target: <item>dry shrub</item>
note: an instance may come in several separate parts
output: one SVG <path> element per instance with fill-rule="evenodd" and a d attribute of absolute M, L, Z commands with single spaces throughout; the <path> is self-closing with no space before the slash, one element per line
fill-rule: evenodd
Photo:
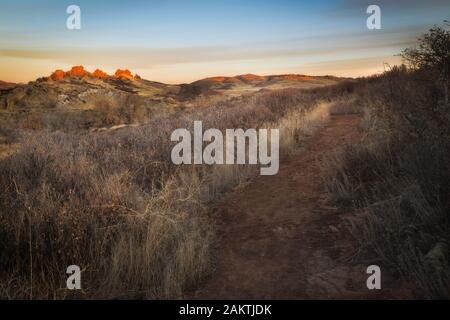
<path fill-rule="evenodd" d="M 330 111 L 331 115 L 341 115 L 356 114 L 360 114 L 364 111 L 361 105 L 362 101 L 356 97 L 352 95 L 349 95 L 344 97 L 340 97 L 336 99 L 332 102 L 331 110 Z"/>
<path fill-rule="evenodd" d="M 450 298 L 449 246 L 450 242 L 448 214 L 450 208 L 450 163 L 447 158 L 450 153 L 450 117 L 450 109 L 442 105 L 443 95 L 436 83 L 420 71 L 410 71 L 403 67 L 396 67 L 383 75 L 361 80 L 355 91 L 365 109 L 363 125 L 365 136 L 362 142 L 338 153 L 323 162 L 326 181 L 331 200 L 346 208 L 352 208 L 359 213 L 360 221 L 354 231 L 361 243 L 360 259 L 381 264 L 391 269 L 414 287 L 416 296 L 423 298 Z"/>
<path fill-rule="evenodd" d="M 175 128 L 192 128 L 194 120 L 202 120 L 205 128 L 258 128 L 262 126 L 277 127 L 287 137 L 282 149 L 286 153 L 299 144 L 299 137 L 306 136 L 327 118 L 327 105 L 321 103 L 328 91 L 284 90 L 224 101 L 210 107 L 176 114 L 160 114 L 143 126 L 123 129 L 113 132 L 84 133 L 42 132 L 23 133 L 20 151 L 0 161 L 0 246 L 2 257 L 0 261 L 0 297 L 8 298 L 179 298 L 211 269 L 211 246 L 214 241 L 214 223 L 206 213 L 208 204 L 236 185 L 246 180 L 256 173 L 256 167 L 248 165 L 176 167 L 170 161 L 171 148 L 170 135 Z M 82 292 L 65 290 L 66 269 L 71 263 L 82 267 Z"/>

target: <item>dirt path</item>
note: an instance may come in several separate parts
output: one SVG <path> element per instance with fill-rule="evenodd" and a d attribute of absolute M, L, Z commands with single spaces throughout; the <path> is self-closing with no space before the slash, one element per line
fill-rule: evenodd
<path fill-rule="evenodd" d="M 217 206 L 214 212 L 219 222 L 220 240 L 217 268 L 212 276 L 193 296 L 199 299 L 292 299 L 325 298 L 394 298 L 398 295 L 397 290 L 386 289 L 369 291 L 366 286 L 366 265 L 356 265 L 346 259 L 355 251 L 355 241 L 349 233 L 345 215 L 338 213 L 335 208 L 328 206 L 321 176 L 321 170 L 317 160 L 331 151 L 358 140 L 360 136 L 358 126 L 360 119 L 356 116 L 333 116 L 327 126 L 321 129 L 307 142 L 306 149 L 298 155 L 280 162 L 280 170 L 277 176 L 258 176 L 249 184 L 230 193 Z"/>

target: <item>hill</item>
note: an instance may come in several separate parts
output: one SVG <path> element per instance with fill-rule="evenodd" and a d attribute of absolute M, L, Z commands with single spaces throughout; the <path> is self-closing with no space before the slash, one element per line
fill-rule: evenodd
<path fill-rule="evenodd" d="M 130 71 L 118 69 L 114 75 L 110 75 L 98 69 L 91 73 L 85 70 L 83 66 L 75 66 L 70 71 L 57 70 L 47 77 L 43 77 L 13 89 L 0 96 L 0 108 L 12 111 L 28 108 L 47 108 L 92 109 L 107 104 L 114 106 L 122 103 L 131 95 L 143 98 L 150 98 L 156 102 L 163 102 L 170 104 L 180 91 L 180 86 L 159 83 L 142 79 L 137 75 L 132 75 Z"/>
<path fill-rule="evenodd" d="M 272 90 L 288 88 L 297 88 L 302 89 L 334 84 L 343 79 L 330 76 L 312 76 L 297 74 L 271 75 L 263 76 L 252 74 L 245 74 L 232 77 L 228 77 L 220 76 L 207 78 L 193 82 L 192 85 L 198 86 L 204 90 L 212 90 L 218 93 L 229 95 L 239 95 L 253 92 L 261 90 Z"/>
<path fill-rule="evenodd" d="M 7 91 L 12 89 L 18 85 L 14 83 L 7 82 L 0 80 L 0 92 L 3 91 Z"/>
<path fill-rule="evenodd" d="M 128 69 L 118 69 L 113 76 L 97 68 L 93 73 L 85 70 L 83 66 L 73 66 L 70 71 L 57 70 L 47 77 L 43 77 L 24 85 L 19 86 L 15 84 L 0 81 L 0 109 L 5 109 L 10 111 L 28 108 L 51 108 L 62 107 L 72 109 L 94 109 L 99 105 L 103 105 L 106 99 L 113 105 L 124 102 L 130 95 L 136 96 L 154 103 L 162 103 L 166 105 L 177 105 L 183 102 L 189 104 L 190 100 L 200 96 L 212 96 L 216 95 L 235 96 L 262 90 L 270 90 L 288 88 L 309 88 L 337 83 L 339 78 L 327 76 L 323 77 L 316 77 L 294 74 L 262 76 L 251 74 L 240 75 L 232 77 L 214 77 L 202 79 L 189 84 L 172 85 L 143 79 L 137 75 L 133 75 Z"/>
<path fill-rule="evenodd" d="M 330 77 L 315 77 L 295 74 L 263 76 L 248 74 L 231 77 L 212 77 L 186 84 L 167 84 L 146 80 L 126 69 L 118 69 L 112 76 L 99 69 L 92 72 L 88 71 L 82 66 L 74 66 L 68 71 L 56 70 L 48 76 L 39 78 L 26 84 L 17 85 L 4 82 L 0 84 L 4 89 L 0 91 L 0 119 L 3 127 L 13 127 L 17 126 L 28 129 L 73 130 L 94 128 L 136 123 L 144 123 L 160 112 L 174 112 L 181 109 L 208 106 L 227 99 L 264 90 L 272 90 L 290 88 L 312 88 L 336 83 L 342 79 Z"/>

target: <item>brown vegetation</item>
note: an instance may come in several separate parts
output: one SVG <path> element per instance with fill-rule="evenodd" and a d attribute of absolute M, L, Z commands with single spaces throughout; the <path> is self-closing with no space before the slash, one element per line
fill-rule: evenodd
<path fill-rule="evenodd" d="M 360 113 L 363 118 L 363 142 L 328 155 L 328 161 L 319 162 L 330 200 L 355 216 L 354 235 L 361 243 L 354 259 L 369 264 L 378 264 L 410 283 L 416 297 L 446 298 L 450 296 L 449 250 L 450 170 L 450 109 L 448 98 L 449 32 L 436 27 L 420 40 L 419 49 L 404 52 L 408 66 L 396 67 L 381 75 L 308 90 L 291 89 L 262 91 L 225 99 L 200 98 L 199 93 L 236 87 L 215 87 L 217 80 L 207 80 L 175 88 L 143 80 L 110 79 L 92 91 L 92 83 L 80 78 L 66 84 L 80 105 L 89 96 L 88 112 L 98 115 L 100 125 L 113 125 L 145 119 L 146 124 L 114 131 L 94 132 L 74 130 L 67 132 L 41 130 L 41 122 L 33 118 L 43 114 L 28 113 L 23 123 L 26 130 L 16 131 L 8 121 L 0 133 L 7 144 L 20 143 L 20 149 L 0 160 L 0 290 L 1 298 L 179 298 L 210 272 L 216 224 L 206 209 L 224 193 L 253 175 L 257 169 L 252 166 L 208 166 L 176 167 L 170 161 L 170 133 L 181 126 L 192 130 L 193 120 L 202 120 L 205 128 L 243 128 L 280 127 L 282 157 L 288 155 L 316 127 L 310 124 L 323 121 L 323 109 L 333 102 L 331 113 L 336 114 Z M 51 87 L 38 81 L 29 86 L 17 88 L 2 100 L 7 108 L 26 109 L 26 98 L 43 104 L 43 97 L 32 95 L 40 90 L 48 90 L 45 101 L 55 112 L 47 115 L 57 130 L 61 123 L 69 125 L 78 117 L 86 119 L 85 114 L 59 113 L 62 101 L 60 87 Z M 153 96 L 178 90 L 189 96 L 200 108 L 182 111 L 182 107 L 170 113 L 150 114 L 148 95 L 149 85 Z M 66 266 L 77 263 L 83 270 L 83 291 L 75 293 L 65 290 Z M 97 122 L 91 121 L 84 126 L 91 129 Z M 79 92 L 79 84 L 90 89 Z"/>
<path fill-rule="evenodd" d="M 312 115 L 318 103 L 327 97 L 331 99 L 346 90 L 343 86 L 332 89 L 310 91 L 286 90 L 223 101 L 213 106 L 192 111 L 158 116 L 145 125 L 113 132 L 89 133 L 71 133 L 53 132 L 23 133 L 20 150 L 0 162 L 0 220 L 1 280 L 0 295 L 5 298 L 177 298 L 209 272 L 215 223 L 207 216 L 205 206 L 228 190 L 256 172 L 255 166 L 198 166 L 186 168 L 173 166 L 170 160 L 170 133 L 178 127 L 192 128 L 193 120 L 202 120 L 205 127 L 220 128 L 279 127 L 285 137 L 280 152 L 286 155 L 296 146 L 306 127 L 303 118 Z M 76 263 L 83 268 L 83 291 L 75 296 L 65 289 L 65 267 Z"/>
<path fill-rule="evenodd" d="M 442 65 L 450 65 L 449 47 L 450 43 L 449 32 L 438 28 L 434 28 L 420 40 L 420 48 L 426 55 L 411 49 L 407 53 L 407 61 L 411 61 L 413 52 L 417 63 L 412 68 L 396 67 L 382 75 L 361 80 L 355 87 L 356 100 L 363 107 L 365 135 L 363 142 L 331 157 L 327 163 L 329 170 L 325 177 L 331 197 L 344 208 L 353 208 L 360 215 L 360 222 L 355 228 L 357 237 L 361 243 L 360 258 L 392 269 L 415 289 L 415 297 L 430 298 L 450 298 L 449 250 L 450 170 L 450 106 L 447 100 L 446 85 L 442 71 Z M 438 61 L 435 65 L 429 61 Z"/>

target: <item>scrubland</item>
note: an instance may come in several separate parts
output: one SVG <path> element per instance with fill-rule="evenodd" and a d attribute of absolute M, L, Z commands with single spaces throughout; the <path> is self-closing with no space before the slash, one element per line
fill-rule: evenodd
<path fill-rule="evenodd" d="M 344 94 L 348 88 L 344 83 L 334 87 L 305 90 L 292 89 L 261 93 L 220 102 L 215 105 L 190 111 L 158 115 L 145 125 L 103 132 L 20 131 L 15 138 L 21 146 L 18 150 L 0 161 L 0 249 L 2 253 L 0 281 L 0 297 L 5 298 L 47 299 L 74 298 L 90 299 L 95 298 L 180 298 L 210 272 L 214 254 L 212 249 L 215 242 L 215 221 L 208 214 L 208 207 L 224 193 L 258 172 L 255 165 L 176 166 L 171 163 L 170 156 L 171 147 L 170 134 L 176 128 L 192 128 L 194 120 L 202 120 L 204 128 L 280 128 L 280 157 L 288 155 L 328 117 L 329 100 Z M 74 263 L 82 268 L 82 291 L 66 290 L 66 267 Z"/>
<path fill-rule="evenodd" d="M 112 298 L 124 299 L 133 298 L 151 299 L 182 298 L 212 271 L 215 257 L 216 219 L 209 210 L 221 195 L 258 173 L 257 167 L 248 165 L 174 166 L 170 159 L 170 134 L 177 128 L 192 128 L 194 120 L 202 120 L 204 128 L 280 128 L 280 157 L 291 156 L 315 130 L 327 121 L 329 114 L 361 114 L 362 141 L 319 160 L 325 171 L 323 178 L 330 202 L 353 216 L 353 236 L 360 245 L 352 260 L 382 266 L 404 281 L 406 289 L 419 298 L 450 298 L 449 250 L 450 174 L 450 108 L 448 98 L 450 67 L 450 37 L 448 31 L 436 28 L 420 39 L 419 49 L 403 52 L 407 66 L 394 67 L 382 74 L 319 88 L 265 91 L 225 100 L 197 100 L 203 107 L 154 114 L 139 126 L 95 132 L 3 128 L 1 133 L 12 149 L 0 161 L 0 297 L 9 299 Z M 82 291 L 66 290 L 66 267 L 73 264 L 82 267 Z"/>
<path fill-rule="evenodd" d="M 415 54 L 417 64 L 392 68 L 383 74 L 362 79 L 355 85 L 352 98 L 348 99 L 347 105 L 360 107 L 356 111 L 363 116 L 362 127 L 364 136 L 361 142 L 329 157 L 322 165 L 327 169 L 324 177 L 331 199 L 344 210 L 354 211 L 358 218 L 354 227 L 355 237 L 360 243 L 360 249 L 354 259 L 380 265 L 392 270 L 418 298 L 450 298 L 449 248 L 450 176 L 450 106 L 448 102 L 448 72 L 450 38 L 448 32 L 436 27 L 419 40 L 419 50 L 426 49 L 426 53 Z M 421 61 L 429 52 L 435 59 Z M 408 49 L 404 60 L 411 62 Z M 442 61 L 442 66 L 436 61 Z"/>

